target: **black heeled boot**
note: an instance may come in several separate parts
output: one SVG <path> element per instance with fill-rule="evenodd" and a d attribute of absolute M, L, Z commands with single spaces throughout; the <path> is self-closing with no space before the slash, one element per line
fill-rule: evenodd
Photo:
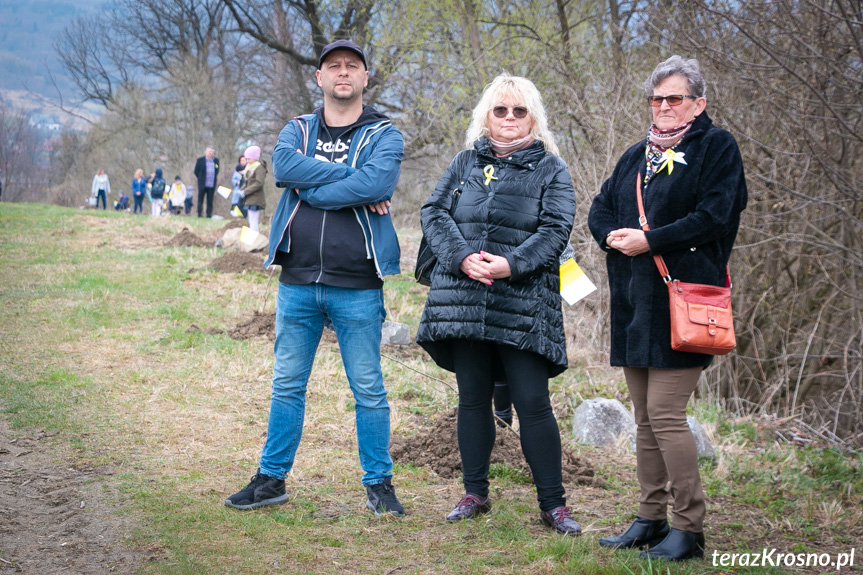
<path fill-rule="evenodd" d="M 657 545 L 666 538 L 669 533 L 669 525 L 667 520 L 650 520 L 638 517 L 623 534 L 617 536 L 605 538 L 599 540 L 599 545 L 604 547 L 619 548 L 631 548 Z"/>
<path fill-rule="evenodd" d="M 703 533 L 696 533 L 684 531 L 672 528 L 667 536 L 660 544 L 645 551 L 640 554 L 641 559 L 649 558 L 675 561 L 679 561 L 694 558 L 703 558 L 705 546 L 705 539 Z"/>

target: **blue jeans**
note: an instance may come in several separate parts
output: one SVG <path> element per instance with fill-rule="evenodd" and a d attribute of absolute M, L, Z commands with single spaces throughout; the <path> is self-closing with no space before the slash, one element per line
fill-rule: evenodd
<path fill-rule="evenodd" d="M 347 378 L 355 400 L 355 412 L 360 464 L 364 472 L 362 482 L 366 485 L 377 484 L 392 476 L 392 461 L 389 453 L 390 431 L 389 407 L 380 364 L 381 330 L 385 315 L 382 289 L 356 289 L 328 286 L 320 284 L 296 285 L 280 283 L 277 303 L 274 375 L 267 438 L 261 454 L 260 469 L 263 474 L 282 479 L 290 471 L 301 439 L 304 418 L 306 389 L 326 317 L 332 320 Z"/>
<path fill-rule="evenodd" d="M 103 210 L 106 210 L 106 194 L 105 190 L 100 190 L 97 191 L 96 209 L 97 208 L 98 210 L 99 202 L 101 201 Z"/>

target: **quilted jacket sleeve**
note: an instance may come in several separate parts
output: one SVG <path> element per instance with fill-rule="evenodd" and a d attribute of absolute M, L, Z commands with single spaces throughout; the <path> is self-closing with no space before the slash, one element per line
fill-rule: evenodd
<path fill-rule="evenodd" d="M 557 265 L 559 256 L 567 245 L 572 228 L 576 208 L 574 187 L 566 165 L 562 159 L 549 155 L 547 158 L 557 163 L 556 171 L 542 195 L 539 217 L 540 221 L 538 229 L 532 236 L 513 251 L 505 255 L 510 265 L 511 271 L 510 282 L 515 282 L 522 278 L 550 265 Z"/>

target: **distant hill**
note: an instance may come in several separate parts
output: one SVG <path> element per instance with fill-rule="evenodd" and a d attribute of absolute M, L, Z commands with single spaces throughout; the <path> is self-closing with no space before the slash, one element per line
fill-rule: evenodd
<path fill-rule="evenodd" d="M 57 92 L 51 81 L 52 74 L 67 103 L 76 100 L 72 83 L 66 76 L 62 66 L 54 50 L 54 43 L 66 26 L 79 16 L 92 16 L 95 34 L 98 30 L 98 12 L 104 2 L 88 0 L 0 0 L 0 91 L 6 100 L 26 109 L 42 114 L 50 114 L 51 102 L 57 102 Z M 25 90 L 33 92 L 50 102 L 28 95 Z M 55 114 L 58 120 L 65 121 L 61 114 Z"/>
<path fill-rule="evenodd" d="M 66 26 L 79 16 L 94 15 L 94 34 L 98 29 L 97 16 L 99 6 L 103 3 L 90 0 L 27 0 L 23 2 L 12 0 L 0 0 L 0 87 L 5 90 L 28 90 L 51 97 L 56 95 L 49 76 L 49 70 L 65 92 L 71 89 L 71 84 L 66 77 L 52 45 Z"/>

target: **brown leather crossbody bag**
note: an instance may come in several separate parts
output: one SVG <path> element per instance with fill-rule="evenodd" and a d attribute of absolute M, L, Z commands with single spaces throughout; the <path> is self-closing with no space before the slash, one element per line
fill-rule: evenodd
<path fill-rule="evenodd" d="M 671 348 L 677 351 L 715 355 L 724 355 L 733 350 L 736 345 L 731 304 L 731 282 L 728 268 L 726 268 L 726 286 L 722 287 L 703 284 L 687 283 L 672 279 L 662 256 L 654 255 L 654 261 L 668 289 L 670 313 L 671 339 Z M 650 230 L 645 214 L 641 189 L 641 176 L 639 172 L 637 179 L 637 198 L 639 213 L 639 223 L 643 231 Z"/>

